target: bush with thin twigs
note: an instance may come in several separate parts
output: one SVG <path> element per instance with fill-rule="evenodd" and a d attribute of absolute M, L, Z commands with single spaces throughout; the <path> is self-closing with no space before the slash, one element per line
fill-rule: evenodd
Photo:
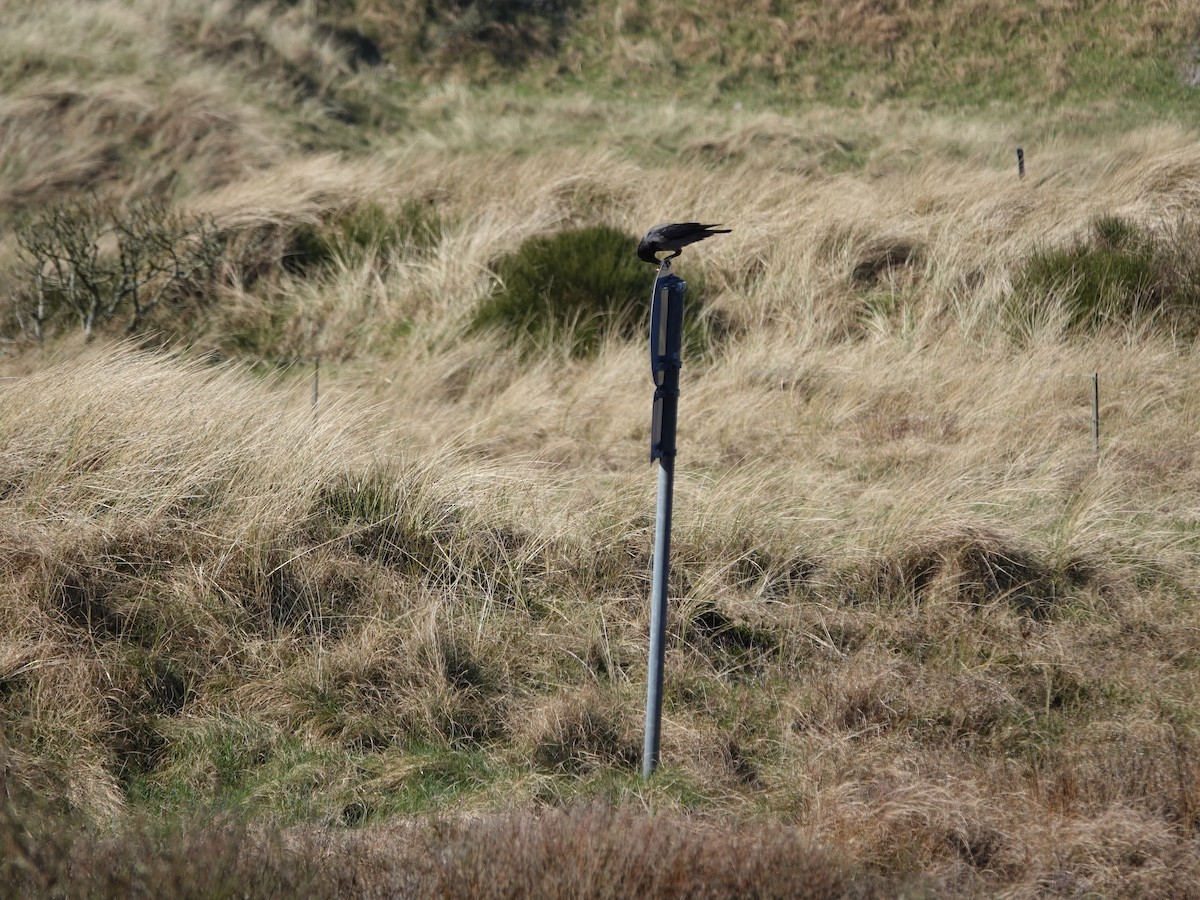
<path fill-rule="evenodd" d="M 204 303 L 213 289 L 215 276 L 224 255 L 225 240 L 210 218 L 186 216 L 157 201 L 140 201 L 123 207 L 103 202 L 94 196 L 57 205 L 19 225 L 16 236 L 20 261 L 18 272 L 20 282 L 12 313 L 21 331 L 41 341 L 48 327 L 65 318 L 75 318 L 87 339 L 113 320 L 124 320 L 126 332 L 132 333 L 144 325 L 160 306 L 177 307 Z"/>

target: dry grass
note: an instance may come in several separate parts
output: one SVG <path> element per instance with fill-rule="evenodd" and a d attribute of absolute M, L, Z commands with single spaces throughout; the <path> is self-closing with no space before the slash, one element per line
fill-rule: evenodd
<path fill-rule="evenodd" d="M 767 825 L 720 828 L 669 814 L 647 817 L 642 810 L 591 805 L 559 812 L 505 814 L 458 822 L 444 821 L 351 833 L 320 829 L 297 829 L 285 836 L 220 821 L 166 825 L 135 822 L 109 834 L 78 826 L 68 831 L 48 829 L 44 821 L 18 821 L 7 807 L 0 812 L 0 870 L 12 895 L 172 897 L 415 897 L 548 898 L 656 896 L 671 898 L 753 896 L 767 898 L 881 896 L 879 880 L 850 870 L 794 828 Z"/>
<path fill-rule="evenodd" d="M 216 219 L 237 248 L 212 303 L 128 344 L 64 334 L 37 348 L 13 331 L 0 366 L 0 677 L 6 870 L 33 892 L 104 893 L 131 859 L 149 861 L 123 890 L 152 894 L 178 871 L 170 846 L 191 847 L 231 884 L 333 895 L 589 894 L 694 896 L 863 894 L 1184 896 L 1198 892 L 1197 544 L 1196 353 L 1168 321 L 1132 316 L 1080 334 L 1061 295 L 1013 308 L 1022 264 L 1039 248 L 1070 245 L 1108 214 L 1164 236 L 1194 215 L 1200 160 L 1191 131 L 1168 125 L 1093 138 L 1056 113 L 1057 131 L 902 109 L 784 114 L 566 96 L 537 99 L 440 83 L 412 90 L 412 127 L 361 155 L 302 149 L 304 129 L 362 88 L 363 75 L 305 5 L 277 21 L 256 6 L 64 5 L 58 43 L 30 5 L 6 8 L 8 45 L 47 62 L 31 75 L 8 59 L 0 115 L 0 219 L 90 186 L 118 196 L 154 194 Z M 684 368 L 662 769 L 649 785 L 638 782 L 654 481 L 646 455 L 650 385 L 643 346 L 612 336 L 587 360 L 552 345 L 536 359 L 468 328 L 505 255 L 564 226 L 606 224 L 636 235 L 649 223 L 685 216 L 730 223 L 733 233 L 688 252 L 679 269 L 725 330 L 710 353 Z M 928 26 L 921 3 L 870 19 L 861 3 L 799 17 L 784 31 L 848 20 L 868 53 Z M 1101 450 L 1090 445 L 1090 373 L 1101 373 Z M 311 235 L 342 235 L 318 266 L 296 262 Z M 136 823 L 181 816 L 191 844 Z M 678 27 L 703 51 L 710 25 L 685 17 Z M 309 403 L 311 357 L 322 358 L 319 409 Z M 428 228 L 388 233 L 377 222 L 416 216 Z M 1018 182 L 1010 154 L 1024 142 L 1031 174 Z M 91 32 L 113 35 L 111 55 L 88 52 Z M 138 75 L 166 52 L 161 80 Z M 179 888 L 208 895 L 222 886 L 206 880 Z M 546 865 L 585 845 L 576 866 Z M 212 824 L 213 810 L 251 826 Z"/>

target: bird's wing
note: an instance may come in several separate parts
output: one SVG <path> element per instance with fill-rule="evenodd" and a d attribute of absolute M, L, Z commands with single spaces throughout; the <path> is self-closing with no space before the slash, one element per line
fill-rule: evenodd
<path fill-rule="evenodd" d="M 688 237 L 699 231 L 707 227 L 697 222 L 689 222 L 685 223 L 677 223 L 665 224 L 655 229 L 659 240 L 675 240 Z"/>

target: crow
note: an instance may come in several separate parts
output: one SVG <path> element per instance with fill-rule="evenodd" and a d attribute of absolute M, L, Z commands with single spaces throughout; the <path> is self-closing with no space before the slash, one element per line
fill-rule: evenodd
<path fill-rule="evenodd" d="M 638 248 L 638 255 L 641 260 L 659 265 L 658 252 L 673 251 L 664 261 L 679 256 L 683 247 L 716 234 L 730 233 L 731 229 L 722 229 L 716 224 L 703 224 L 695 222 L 688 223 L 660 224 L 650 229 L 640 242 Z"/>

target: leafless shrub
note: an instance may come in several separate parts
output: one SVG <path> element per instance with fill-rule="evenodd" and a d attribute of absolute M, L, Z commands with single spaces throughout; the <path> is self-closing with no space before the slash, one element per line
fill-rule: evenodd
<path fill-rule="evenodd" d="M 17 230 L 21 287 L 15 300 L 13 313 L 20 331 L 40 341 L 45 337 L 46 327 L 61 316 L 75 316 L 85 336 L 91 338 L 96 328 L 120 317 L 127 318 L 126 332 L 135 332 L 160 305 L 196 303 L 205 299 L 224 251 L 224 240 L 210 218 L 189 218 L 157 201 L 140 201 L 121 208 L 93 197 L 66 202 L 24 222 Z"/>

